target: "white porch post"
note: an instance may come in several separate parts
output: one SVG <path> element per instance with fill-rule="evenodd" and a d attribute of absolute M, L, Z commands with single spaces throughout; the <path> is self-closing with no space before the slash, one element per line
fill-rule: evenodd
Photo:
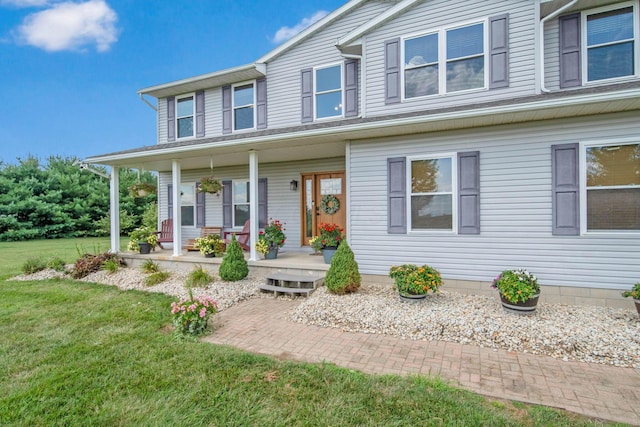
<path fill-rule="evenodd" d="M 112 167 L 110 177 L 110 253 L 120 253 L 120 227 L 119 204 L 119 168 L 115 167 Z"/>
<path fill-rule="evenodd" d="M 250 149 L 249 154 L 249 161 L 250 203 L 250 239 L 249 243 L 250 247 L 250 260 L 255 261 L 259 259 L 255 244 L 258 238 L 259 222 L 259 210 L 258 187 L 258 157 L 256 152 Z"/>
<path fill-rule="evenodd" d="M 181 163 L 177 160 L 173 160 L 172 165 L 172 172 L 173 210 L 172 214 L 173 220 L 173 256 L 182 256 L 182 248 L 181 241 L 182 243 L 181 230 Z"/>

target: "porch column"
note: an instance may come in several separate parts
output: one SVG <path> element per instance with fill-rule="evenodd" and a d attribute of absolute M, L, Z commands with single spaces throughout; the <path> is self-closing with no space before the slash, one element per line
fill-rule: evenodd
<path fill-rule="evenodd" d="M 250 239 L 249 243 L 250 247 L 250 260 L 255 261 L 259 259 L 255 245 L 258 239 L 259 221 L 258 175 L 258 157 L 256 152 L 250 149 L 249 154 L 249 161 L 250 203 Z"/>
<path fill-rule="evenodd" d="M 172 165 L 172 172 L 173 210 L 172 214 L 173 220 L 173 256 L 182 256 L 182 249 L 181 244 L 182 240 L 181 233 L 181 163 L 177 160 L 173 160 Z"/>
<path fill-rule="evenodd" d="M 120 253 L 120 226 L 119 203 L 119 167 L 112 167 L 110 177 L 110 253 Z"/>

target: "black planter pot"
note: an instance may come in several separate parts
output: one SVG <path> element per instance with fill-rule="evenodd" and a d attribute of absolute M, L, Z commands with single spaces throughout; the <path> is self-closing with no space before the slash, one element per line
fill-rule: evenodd
<path fill-rule="evenodd" d="M 514 303 L 507 300 L 500 294 L 500 297 L 503 309 L 508 312 L 523 315 L 531 314 L 535 312 L 540 294 L 538 293 L 528 300 L 523 302 Z"/>
<path fill-rule="evenodd" d="M 207 253 L 204 255 L 206 259 L 207 258 L 215 258 L 215 252 L 211 252 L 213 253 Z"/>
<path fill-rule="evenodd" d="M 404 302 L 417 303 L 423 302 L 426 298 L 427 294 L 414 295 L 410 294 L 405 294 L 399 293 L 400 300 Z"/>
<path fill-rule="evenodd" d="M 139 253 L 142 254 L 149 254 L 151 250 L 151 246 L 149 243 L 145 242 L 138 242 L 139 249 Z"/>

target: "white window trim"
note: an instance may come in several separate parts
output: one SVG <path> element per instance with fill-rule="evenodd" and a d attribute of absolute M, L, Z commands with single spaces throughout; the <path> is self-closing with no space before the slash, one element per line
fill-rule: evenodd
<path fill-rule="evenodd" d="M 407 157 L 406 178 L 406 204 L 407 234 L 442 234 L 449 235 L 458 233 L 458 191 L 457 152 L 451 152 L 447 153 L 439 153 Z M 413 194 L 411 190 L 412 164 L 413 161 L 436 159 L 442 159 L 446 158 L 451 158 L 452 189 L 451 193 L 452 197 L 452 229 L 413 229 L 412 221 L 411 198 Z M 448 193 L 442 192 L 440 194 L 446 194 Z"/>
<path fill-rule="evenodd" d="M 634 234 L 640 234 L 640 230 L 593 230 L 589 231 L 587 228 L 587 175 L 586 149 L 592 147 L 597 147 L 640 144 L 640 138 L 617 138 L 619 139 L 599 140 L 592 140 L 580 142 L 579 147 L 579 174 L 580 186 L 579 190 L 580 194 L 580 235 L 584 236 L 595 235 L 609 235 Z M 640 188 L 640 186 L 625 186 L 622 188 Z"/>
<path fill-rule="evenodd" d="M 344 70 L 342 61 L 336 63 L 328 64 L 320 66 L 313 67 L 313 104 L 314 120 L 316 121 L 333 120 L 337 118 L 344 118 L 345 93 Z M 325 94 L 339 91 L 337 90 L 328 91 L 322 92 L 316 92 L 317 76 L 317 71 L 320 70 L 335 67 L 339 65 L 340 71 L 340 82 L 341 104 L 341 113 L 332 116 L 322 117 L 318 117 L 317 98 L 317 94 Z"/>
<path fill-rule="evenodd" d="M 244 82 L 233 84 L 231 88 L 231 99 L 232 107 L 231 105 L 232 125 L 232 132 L 237 133 L 252 131 L 256 129 L 257 116 L 257 110 L 256 103 L 257 99 L 256 90 L 256 80 L 251 80 Z M 248 85 L 251 84 L 253 88 L 253 99 L 252 104 L 253 110 L 253 127 L 249 128 L 241 129 L 236 129 L 235 116 L 235 112 L 236 108 L 240 108 L 249 106 L 249 104 L 238 106 L 235 105 L 235 88 Z"/>
<path fill-rule="evenodd" d="M 175 101 L 175 130 L 176 140 L 184 140 L 191 139 L 195 138 L 196 132 L 196 99 L 195 92 L 192 93 L 176 96 Z M 188 117 L 192 117 L 193 121 L 193 134 L 190 136 L 179 137 L 179 128 L 178 123 L 180 118 L 185 118 Z M 178 107 L 179 101 L 186 98 L 192 98 L 193 104 L 193 108 L 191 116 L 179 116 L 178 111 Z"/>
<path fill-rule="evenodd" d="M 581 14 L 581 67 L 581 74 L 583 86 L 592 85 L 599 85 L 605 83 L 635 79 L 640 77 L 640 31 L 638 30 L 639 20 L 639 9 L 637 1 L 630 1 L 601 7 L 584 11 Z M 605 79 L 588 81 L 588 65 L 587 26 L 587 18 L 591 15 L 623 9 L 629 7 L 633 8 L 634 52 L 634 73 L 630 75 Z"/>
<path fill-rule="evenodd" d="M 181 225 L 181 227 L 196 228 L 197 222 L 197 188 L 195 182 L 183 182 L 179 185 L 181 186 L 180 190 L 181 194 L 180 201 L 180 209 L 182 209 L 182 206 L 190 206 L 190 205 L 182 203 L 182 186 L 191 186 L 193 189 L 194 200 L 193 201 L 193 225 Z M 181 213 L 181 218 L 185 218 L 184 217 Z"/>
<path fill-rule="evenodd" d="M 232 213 L 231 211 L 232 227 L 234 229 L 240 230 L 244 227 L 244 223 L 240 224 L 236 224 L 235 211 L 235 205 L 246 205 L 250 207 L 250 203 L 236 203 L 234 199 L 234 195 L 235 183 L 241 182 L 245 184 L 249 184 L 249 179 L 242 178 L 240 179 L 233 179 L 231 182 L 231 189 L 232 193 L 231 200 L 231 205 Z"/>
<path fill-rule="evenodd" d="M 428 98 L 459 95 L 488 90 L 489 84 L 489 54 L 488 16 L 484 18 L 468 21 L 453 25 L 430 30 L 425 32 L 410 34 L 401 38 L 400 48 L 401 52 L 401 73 L 400 77 L 401 83 L 401 98 L 402 102 L 407 101 L 419 100 Z M 484 83 L 483 87 L 451 92 L 446 92 L 446 66 L 448 62 L 446 55 L 446 35 L 448 31 L 474 25 L 476 24 L 483 24 L 483 44 L 484 50 L 483 54 L 484 64 Z M 436 94 L 412 97 L 406 98 L 405 81 L 406 62 L 405 57 L 405 41 L 411 39 L 431 35 L 438 34 L 438 93 Z M 480 57 L 480 55 L 474 55 L 469 57 Z M 458 60 L 466 58 L 464 57 L 455 59 Z"/>

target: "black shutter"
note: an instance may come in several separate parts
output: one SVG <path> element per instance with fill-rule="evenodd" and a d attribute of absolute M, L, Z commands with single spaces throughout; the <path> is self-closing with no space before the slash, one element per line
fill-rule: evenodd
<path fill-rule="evenodd" d="M 580 233 L 579 169 L 579 143 L 570 143 L 572 144 L 554 145 L 551 147 L 552 155 L 552 235 L 579 235 Z"/>
<path fill-rule="evenodd" d="M 406 205 L 406 158 L 402 157 L 398 158 L 391 158 L 387 159 L 388 173 L 388 233 L 393 234 L 406 234 L 407 230 Z"/>
<path fill-rule="evenodd" d="M 479 151 L 458 153 L 458 234 L 480 234 L 480 178 Z"/>

